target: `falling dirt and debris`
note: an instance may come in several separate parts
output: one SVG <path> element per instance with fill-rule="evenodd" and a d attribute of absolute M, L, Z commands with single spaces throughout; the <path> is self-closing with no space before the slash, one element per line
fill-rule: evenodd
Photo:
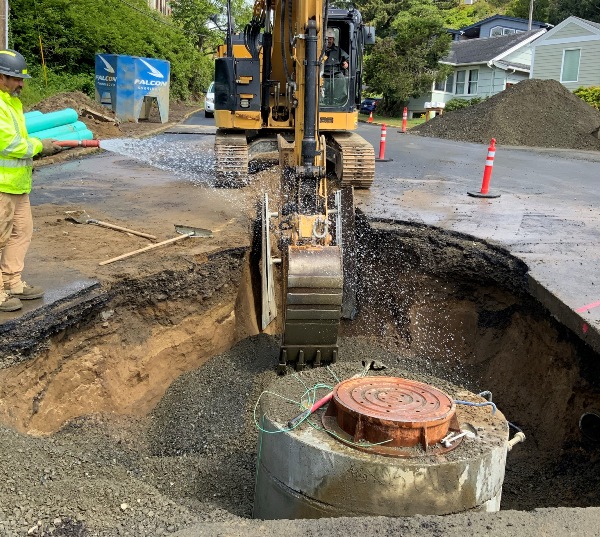
<path fill-rule="evenodd" d="M 482 102 L 466 108 L 446 113 L 414 128 L 409 132 L 419 135 L 486 144 L 494 137 L 498 145 L 572 149 L 583 150 L 600 150 L 600 140 L 597 135 L 600 125 L 600 111 L 590 106 L 568 90 L 559 81 L 530 79 L 516 84 Z"/>

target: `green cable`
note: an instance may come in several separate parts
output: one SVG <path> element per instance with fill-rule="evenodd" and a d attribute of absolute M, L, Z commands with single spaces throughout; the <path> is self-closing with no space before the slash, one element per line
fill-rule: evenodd
<path fill-rule="evenodd" d="M 335 373 L 330 367 L 328 364 L 326 367 L 327 371 L 331 374 L 338 384 L 341 382 Z"/>
<path fill-rule="evenodd" d="M 381 445 L 392 441 L 392 439 L 376 443 L 364 442 L 355 442 L 342 438 L 334 432 L 318 426 L 310 420 L 310 413 L 308 413 L 292 428 L 284 428 L 272 431 L 264 429 L 264 413 L 261 417 L 262 425 L 258 423 L 257 411 L 261 398 L 266 394 L 272 395 L 280 398 L 287 402 L 295 404 L 303 411 L 308 411 L 314 404 L 316 400 L 316 392 L 320 389 L 327 389 L 329 393 L 334 387 L 324 383 L 317 383 L 309 388 L 297 373 L 293 373 L 293 377 L 305 388 L 305 392 L 300 396 L 300 401 L 293 400 L 275 392 L 265 391 L 261 393 L 254 406 L 253 415 L 256 428 L 262 433 L 271 434 L 275 434 L 289 432 L 295 429 L 301 424 L 306 421 L 316 430 L 321 430 L 347 444 L 363 447 L 367 447 Z M 340 382 L 334 371 L 328 365 L 326 368 L 338 383 Z M 262 447 L 262 434 L 260 436 L 260 444 Z M 365 376 L 366 372 L 364 370 L 360 376 Z"/>

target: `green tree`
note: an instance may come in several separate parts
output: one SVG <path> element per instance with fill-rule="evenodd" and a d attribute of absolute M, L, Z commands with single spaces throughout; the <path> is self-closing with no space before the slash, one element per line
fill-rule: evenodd
<path fill-rule="evenodd" d="M 443 12 L 444 20 L 447 27 L 457 29 L 469 26 L 493 15 L 504 13 L 504 6 L 483 0 L 477 0 L 474 4 L 468 5 L 462 4 L 455 8 Z"/>
<path fill-rule="evenodd" d="M 506 14 L 514 17 L 518 17 L 527 19 L 529 18 L 530 0 L 512 0 L 508 7 Z M 533 20 L 545 22 L 548 21 L 550 2 L 549 0 L 534 0 Z"/>
<path fill-rule="evenodd" d="M 11 0 L 10 35 L 9 44 L 23 53 L 34 70 L 42 63 L 41 39 L 45 62 L 54 72 L 68 75 L 94 74 L 95 53 L 107 53 L 162 58 L 171 62 L 171 94 L 177 98 L 186 98 L 206 87 L 212 78 L 212 60 L 198 50 L 193 39 L 183 30 L 167 18 L 149 9 L 145 0 L 79 0 L 75 2 L 71 0 Z"/>
<path fill-rule="evenodd" d="M 382 38 L 386 37 L 390 34 L 392 24 L 395 18 L 400 12 L 408 10 L 412 4 L 412 0 L 358 0 L 354 3 L 362 15 L 364 20 L 370 24 L 376 26 L 377 35 Z"/>
<path fill-rule="evenodd" d="M 600 22 L 600 5 L 597 0 L 551 0 L 549 11 L 549 21 L 554 24 L 558 24 L 570 16 L 576 16 L 594 22 Z"/>
<path fill-rule="evenodd" d="M 443 18 L 432 0 L 411 1 L 408 10 L 398 13 L 391 25 L 392 35 L 378 40 L 365 65 L 365 78 L 370 90 L 383 94 L 383 111 L 393 115 L 398 114 L 409 98 L 420 95 L 430 90 L 434 81 L 444 79 L 448 73 L 448 67 L 439 64 L 439 60 L 448 52 L 452 37 L 444 29 Z"/>
<path fill-rule="evenodd" d="M 461 4 L 461 0 L 434 0 L 434 3 L 438 9 L 445 10 L 458 8 Z"/>
<path fill-rule="evenodd" d="M 227 0 L 172 0 L 171 3 L 173 20 L 183 28 L 189 36 L 195 36 L 197 47 L 207 51 L 214 51 L 217 46 L 225 41 L 226 17 L 218 14 L 226 13 L 227 5 Z M 233 17 L 234 31 L 240 32 L 252 17 L 252 6 L 243 0 L 231 0 Z M 214 17 L 223 20 L 217 26 L 214 22 L 208 23 Z"/>

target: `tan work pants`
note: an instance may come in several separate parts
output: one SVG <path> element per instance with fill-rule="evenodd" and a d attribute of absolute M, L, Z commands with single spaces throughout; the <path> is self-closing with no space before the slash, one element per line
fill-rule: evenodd
<path fill-rule="evenodd" d="M 29 198 L 29 194 L 9 194 L 0 192 L 0 248 L 1 252 L 0 263 L 0 272 L 5 287 L 13 287 L 21 281 L 21 276 L 24 266 L 24 260 L 32 238 L 33 228 L 33 223 Z"/>

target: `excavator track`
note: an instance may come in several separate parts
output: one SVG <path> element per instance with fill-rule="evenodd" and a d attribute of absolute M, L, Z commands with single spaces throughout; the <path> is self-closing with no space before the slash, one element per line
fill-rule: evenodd
<path fill-rule="evenodd" d="M 375 170 L 375 155 L 373 146 L 356 133 L 350 132 L 345 133 L 337 133 L 328 136 L 327 141 L 328 149 L 332 149 L 335 156 L 336 175 L 341 181 L 341 186 L 344 187 L 352 186 L 356 188 L 369 189 L 374 180 Z"/>
<path fill-rule="evenodd" d="M 247 139 L 244 133 L 234 132 L 229 132 L 218 128 L 215 138 L 215 143 L 214 147 L 215 159 L 216 185 L 223 187 L 235 188 L 244 186 L 248 184 L 248 166 L 249 156 Z"/>

